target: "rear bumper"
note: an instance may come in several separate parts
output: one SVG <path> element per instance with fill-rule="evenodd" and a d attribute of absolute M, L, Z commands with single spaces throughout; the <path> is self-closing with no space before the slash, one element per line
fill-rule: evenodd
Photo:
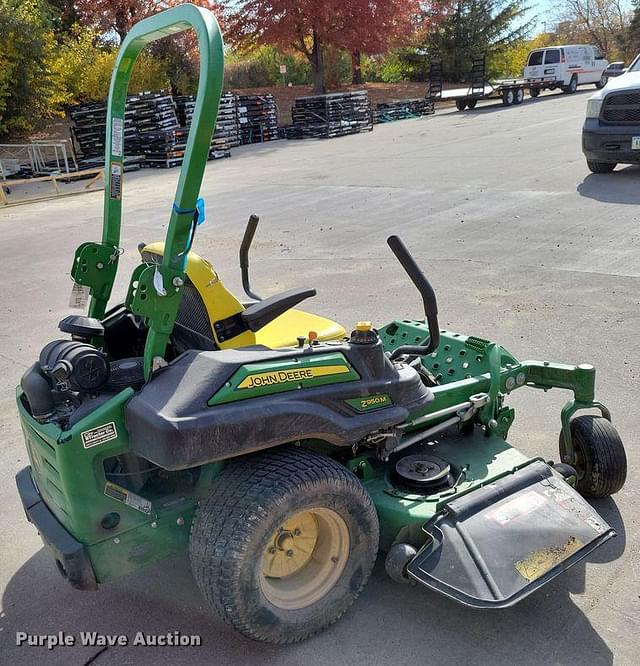
<path fill-rule="evenodd" d="M 582 134 L 582 147 L 585 157 L 589 160 L 609 163 L 640 164 L 640 150 L 631 150 L 632 137 L 640 136 L 640 125 L 605 125 L 600 123 L 598 119 L 588 117 L 584 124 Z"/>
<path fill-rule="evenodd" d="M 60 572 L 74 588 L 82 590 L 97 590 L 97 584 L 96 577 L 91 562 L 84 545 L 78 541 L 64 528 L 45 504 L 33 481 L 30 467 L 25 467 L 16 476 L 16 482 L 21 501 L 28 520 L 36 527 L 46 548 L 52 553 Z"/>

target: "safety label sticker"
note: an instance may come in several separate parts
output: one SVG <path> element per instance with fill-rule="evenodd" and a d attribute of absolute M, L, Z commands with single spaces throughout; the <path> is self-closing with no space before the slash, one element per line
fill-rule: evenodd
<path fill-rule="evenodd" d="M 90 294 L 90 288 L 87 286 L 74 283 L 71 291 L 69 303 L 69 307 L 75 309 L 84 309 L 88 301 Z"/>
<path fill-rule="evenodd" d="M 122 195 L 122 165 L 117 163 L 111 164 L 110 185 L 110 198 L 120 200 Z"/>
<path fill-rule="evenodd" d="M 491 511 L 487 512 L 486 516 L 503 526 L 515 519 L 525 516 L 535 511 L 545 504 L 545 499 L 534 491 L 529 491 L 501 504 Z"/>
<path fill-rule="evenodd" d="M 151 515 L 152 506 L 152 502 L 112 482 L 106 482 L 104 492 L 105 495 L 125 504 L 130 507 L 147 515 Z"/>
<path fill-rule="evenodd" d="M 81 432 L 81 438 L 85 449 L 110 441 L 117 438 L 117 430 L 114 422 L 111 422 L 87 431 Z"/>
<path fill-rule="evenodd" d="M 124 123 L 123 118 L 113 117 L 112 121 L 111 142 L 111 152 L 114 157 L 123 157 L 123 129 Z"/>

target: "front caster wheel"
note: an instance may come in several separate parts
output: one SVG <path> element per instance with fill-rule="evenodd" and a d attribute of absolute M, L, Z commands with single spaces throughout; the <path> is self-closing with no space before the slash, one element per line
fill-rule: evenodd
<path fill-rule="evenodd" d="M 414 559 L 417 553 L 416 549 L 409 544 L 403 543 L 397 543 L 392 546 L 387 554 L 385 561 L 385 570 L 392 580 L 398 583 L 407 584 L 411 582 L 406 570 L 407 565 Z"/>
<path fill-rule="evenodd" d="M 571 422 L 570 426 L 575 455 L 574 460 L 568 460 L 564 439 L 560 434 L 560 459 L 575 468 L 577 475 L 576 489 L 584 496 L 596 498 L 606 497 L 619 491 L 625 483 L 627 471 L 627 462 L 623 444 L 617 430 L 606 418 L 598 416 L 585 415 L 574 418 Z"/>
<path fill-rule="evenodd" d="M 289 447 L 260 453 L 231 461 L 215 481 L 208 497 L 201 502 L 192 527 L 190 556 L 195 579 L 204 596 L 223 619 L 249 638 L 280 644 L 298 642 L 326 628 L 340 618 L 357 597 L 368 579 L 377 554 L 379 529 L 375 508 L 368 494 L 355 476 L 343 466 L 327 457 L 307 450 Z"/>

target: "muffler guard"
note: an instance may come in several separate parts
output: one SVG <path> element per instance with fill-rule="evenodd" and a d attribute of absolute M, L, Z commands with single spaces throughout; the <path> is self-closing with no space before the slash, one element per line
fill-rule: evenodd
<path fill-rule="evenodd" d="M 445 509 L 424 527 L 430 538 L 406 569 L 410 576 L 430 588 L 469 606 L 480 608 L 501 608 L 513 605 L 583 558 L 616 533 L 583 498 L 554 470 L 545 463 L 537 461 L 514 473 L 448 503 Z"/>

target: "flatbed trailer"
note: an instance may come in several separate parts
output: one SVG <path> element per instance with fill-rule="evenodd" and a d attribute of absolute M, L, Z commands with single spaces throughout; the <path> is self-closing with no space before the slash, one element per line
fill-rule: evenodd
<path fill-rule="evenodd" d="M 433 62 L 430 69 L 429 90 L 427 96 L 435 101 L 453 101 L 459 111 L 475 108 L 478 100 L 500 98 L 504 106 L 518 105 L 524 102 L 525 91 L 529 90 L 531 97 L 537 97 L 541 89 L 554 86 L 555 78 L 550 76 L 533 79 L 502 79 L 488 82 L 486 72 L 486 57 L 473 59 L 472 68 L 470 74 L 470 83 L 467 87 L 443 90 L 442 85 L 442 67 L 440 62 Z"/>

